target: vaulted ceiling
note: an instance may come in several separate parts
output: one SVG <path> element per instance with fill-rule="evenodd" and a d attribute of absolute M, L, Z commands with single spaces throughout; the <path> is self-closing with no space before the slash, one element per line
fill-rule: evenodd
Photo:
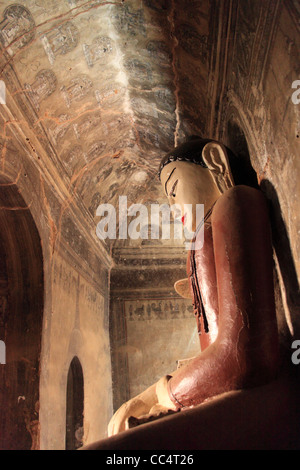
<path fill-rule="evenodd" d="M 157 170 L 161 156 L 186 136 L 192 134 L 205 135 L 210 114 L 209 97 L 213 83 L 208 80 L 211 69 L 213 36 L 214 32 L 212 18 L 216 18 L 215 2 L 207 0 L 123 0 L 115 1 L 93 0 L 20 0 L 13 4 L 9 1 L 0 2 L 1 77 L 7 88 L 7 93 L 18 109 L 18 115 L 10 118 L 21 125 L 28 145 L 38 153 L 37 146 L 42 147 L 57 170 L 66 188 L 76 193 L 93 219 L 99 204 L 109 202 L 116 205 L 120 195 L 126 195 L 129 203 L 164 201 L 157 175 Z M 3 166 L 9 146 L 17 145 L 7 138 L 11 130 L 1 132 Z"/>

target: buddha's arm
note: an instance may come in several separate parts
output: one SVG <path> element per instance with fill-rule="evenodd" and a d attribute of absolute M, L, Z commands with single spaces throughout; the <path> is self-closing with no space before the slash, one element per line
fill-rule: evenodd
<path fill-rule="evenodd" d="M 258 191 L 242 186 L 238 186 L 226 192 L 217 202 L 212 217 L 212 226 L 218 290 L 219 312 L 219 333 L 216 341 L 168 381 L 169 395 L 174 404 L 180 407 L 184 407 L 198 404 L 209 398 L 230 390 L 256 386 L 273 379 L 276 373 L 278 362 L 278 337 L 274 302 L 272 260 L 272 249 L 267 208 L 263 195 Z"/>

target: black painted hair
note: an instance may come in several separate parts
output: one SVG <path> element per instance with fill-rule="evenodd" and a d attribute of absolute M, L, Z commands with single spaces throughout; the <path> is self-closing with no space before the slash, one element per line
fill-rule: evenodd
<path fill-rule="evenodd" d="M 207 169 L 207 166 L 203 160 L 202 155 L 203 149 L 208 142 L 216 142 L 216 140 L 210 139 L 204 139 L 198 136 L 191 136 L 186 142 L 176 147 L 162 158 L 159 168 L 158 174 L 160 178 L 162 169 L 168 164 L 175 161 L 182 161 L 197 164 Z M 232 174 L 235 184 L 240 185 L 242 184 L 253 187 L 258 188 L 256 174 L 251 165 L 250 158 L 249 156 L 249 161 L 241 155 L 237 155 L 231 150 L 225 146 L 227 153 Z"/>
<path fill-rule="evenodd" d="M 168 164 L 175 161 L 181 161 L 188 162 L 200 165 L 204 168 L 208 168 L 202 158 L 202 151 L 206 144 L 214 140 L 208 139 L 203 139 L 197 136 L 191 136 L 186 142 L 176 147 L 162 158 L 159 168 L 158 174 L 160 178 L 161 170 Z"/>

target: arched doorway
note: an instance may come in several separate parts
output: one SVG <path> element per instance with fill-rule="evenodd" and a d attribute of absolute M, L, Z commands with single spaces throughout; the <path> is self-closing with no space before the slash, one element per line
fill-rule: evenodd
<path fill-rule="evenodd" d="M 0 179 L 0 331 L 0 340 L 4 341 L 6 350 L 6 364 L 0 366 L 0 450 L 22 450 L 39 449 L 39 392 L 41 341 L 44 297 L 43 290 L 43 262 L 41 242 L 34 220 L 15 184 Z"/>
<path fill-rule="evenodd" d="M 75 450 L 83 445 L 83 430 L 84 422 L 83 424 L 84 414 L 84 380 L 82 367 L 78 358 L 74 357 L 70 365 L 67 382 L 67 399 L 66 422 L 66 450 Z"/>

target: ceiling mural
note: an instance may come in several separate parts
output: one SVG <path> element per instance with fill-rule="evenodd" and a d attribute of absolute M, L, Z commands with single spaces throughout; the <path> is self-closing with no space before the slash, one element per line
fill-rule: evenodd
<path fill-rule="evenodd" d="M 86 0 L 21 0 L 17 2 L 0 1 L 1 76 L 22 114 L 23 129 L 30 128 L 57 168 L 68 190 L 75 192 L 95 222 L 97 206 L 103 203 L 117 204 L 119 195 L 127 196 L 129 204 L 137 203 L 166 202 L 156 175 L 161 156 L 189 134 L 205 134 L 205 126 L 208 109 L 207 87 L 210 56 L 210 14 L 214 3 L 207 0 L 194 2 L 188 1 L 125 0 L 121 1 Z M 8 134 L 2 133 L 5 147 Z"/>

